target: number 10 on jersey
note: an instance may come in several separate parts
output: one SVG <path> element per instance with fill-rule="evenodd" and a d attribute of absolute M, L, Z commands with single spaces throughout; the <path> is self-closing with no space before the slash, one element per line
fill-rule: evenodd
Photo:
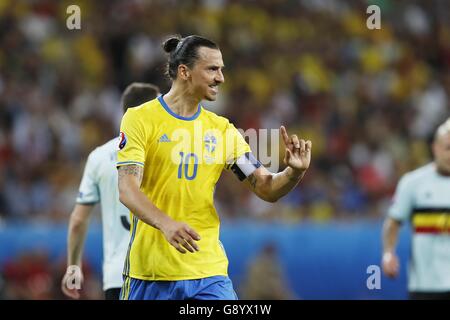
<path fill-rule="evenodd" d="M 183 151 L 179 153 L 180 157 L 180 162 L 178 168 L 178 178 L 181 179 L 183 178 L 183 174 L 184 172 L 184 177 L 188 180 L 194 180 L 197 174 L 198 164 L 198 159 L 197 155 L 193 153 L 189 153 L 185 155 Z M 194 158 L 193 170 L 191 174 L 189 174 L 191 170 L 189 170 L 189 163 L 191 159 L 191 157 Z M 184 171 L 183 169 L 184 166 Z"/>

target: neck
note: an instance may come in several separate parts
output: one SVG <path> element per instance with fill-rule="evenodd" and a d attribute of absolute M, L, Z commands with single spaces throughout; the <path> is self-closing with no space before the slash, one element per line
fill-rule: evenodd
<path fill-rule="evenodd" d="M 171 111 L 182 117 L 190 117 L 194 115 L 198 110 L 198 105 L 201 101 L 199 99 L 192 96 L 186 88 L 182 88 L 174 83 L 168 93 L 164 95 L 164 99 Z"/>

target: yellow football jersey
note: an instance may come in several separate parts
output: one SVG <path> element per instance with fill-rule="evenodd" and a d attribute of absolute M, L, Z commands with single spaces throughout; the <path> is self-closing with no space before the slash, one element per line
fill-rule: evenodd
<path fill-rule="evenodd" d="M 117 166 L 136 164 L 144 168 L 141 190 L 156 207 L 175 220 L 185 222 L 195 230 L 202 237 L 197 243 L 200 248 L 199 252 L 182 254 L 169 244 L 160 231 L 132 216 L 131 239 L 123 273 L 133 278 L 145 280 L 177 280 L 196 279 L 219 275 L 227 275 L 228 261 L 219 238 L 220 221 L 213 202 L 215 186 L 224 168 L 244 154 L 250 151 L 250 147 L 236 128 L 225 118 L 206 110 L 199 104 L 197 113 L 189 118 L 182 117 L 172 112 L 165 102 L 162 95 L 157 98 L 134 108 L 129 108 L 122 119 L 121 128 L 121 139 L 119 147 Z"/>

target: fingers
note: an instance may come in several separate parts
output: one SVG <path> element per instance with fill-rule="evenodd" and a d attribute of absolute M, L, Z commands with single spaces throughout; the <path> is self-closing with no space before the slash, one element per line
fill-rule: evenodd
<path fill-rule="evenodd" d="M 306 150 L 306 144 L 305 140 L 301 139 L 299 142 L 300 146 L 300 150 Z"/>
<path fill-rule="evenodd" d="M 199 251 L 199 247 L 198 246 L 195 242 L 193 238 L 191 238 L 188 234 L 187 237 L 186 236 L 185 240 L 189 246 L 194 250 L 190 252 L 192 252 Z"/>
<path fill-rule="evenodd" d="M 195 241 L 200 240 L 200 237 L 196 231 L 186 225 L 185 227 L 176 231 L 175 235 L 171 243 L 179 252 L 184 254 L 188 251 L 194 253 L 200 250 L 199 247 Z"/>
<path fill-rule="evenodd" d="M 281 126 L 280 129 L 281 135 L 286 146 L 288 146 L 290 143 L 289 137 L 287 133 L 286 128 L 283 126 Z"/>
<path fill-rule="evenodd" d="M 297 136 L 297 135 L 293 134 L 295 135 L 292 135 L 290 140 L 291 140 L 294 147 L 294 149 L 299 149 L 301 148 L 301 144 Z M 301 140 L 303 143 L 304 146 L 304 140 Z"/>
<path fill-rule="evenodd" d="M 174 246 L 180 253 L 185 254 L 186 252 L 181 245 L 178 240 L 174 239 L 175 240 L 171 241 L 172 246 Z"/>
<path fill-rule="evenodd" d="M 383 270 L 384 274 L 388 277 L 394 277 L 395 275 L 395 271 L 392 267 L 392 265 L 388 264 L 384 264 L 383 266 Z"/>
<path fill-rule="evenodd" d="M 73 299 L 78 299 L 80 298 L 80 294 L 77 289 L 71 289 L 73 290 L 65 289 L 67 290 L 63 293 L 67 294 L 65 295 Z"/>
<path fill-rule="evenodd" d="M 180 236 L 178 240 L 179 244 L 180 244 L 186 249 L 190 252 L 193 253 L 196 251 L 200 250 L 199 249 L 193 238 L 185 231 L 182 231 Z"/>
<path fill-rule="evenodd" d="M 312 148 L 312 142 L 310 140 L 306 140 L 300 139 L 299 142 L 300 147 L 299 148 L 300 153 L 302 153 L 302 154 L 306 152 L 306 153 L 310 153 Z"/>
<path fill-rule="evenodd" d="M 194 244 L 192 239 L 188 240 L 189 239 L 182 239 L 181 238 L 180 243 L 183 247 L 184 248 L 188 250 L 189 252 L 194 253 L 196 252 L 198 247 Z"/>
<path fill-rule="evenodd" d="M 190 241 L 180 237 L 175 239 L 174 239 L 172 244 L 180 253 L 184 254 L 188 251 L 192 253 L 193 253 L 196 251 L 192 246 Z"/>
<path fill-rule="evenodd" d="M 197 240 L 197 241 L 201 239 L 199 234 L 196 231 L 189 227 L 185 227 L 187 228 L 185 229 L 188 234 L 195 240 Z"/>
<path fill-rule="evenodd" d="M 309 140 L 307 140 L 305 144 L 305 148 L 306 152 L 311 152 L 312 148 L 312 142 Z"/>
<path fill-rule="evenodd" d="M 306 140 L 308 141 L 304 142 L 304 146 L 302 143 L 302 146 L 300 150 L 300 155 L 305 158 L 309 161 L 311 157 L 312 143 L 310 140 Z"/>
<path fill-rule="evenodd" d="M 399 265 L 397 261 L 394 261 L 391 266 L 391 273 L 393 277 L 396 277 L 398 273 L 399 269 Z"/>
<path fill-rule="evenodd" d="M 67 274 L 63 277 L 61 284 L 61 289 L 64 294 L 68 297 L 74 299 L 79 299 L 80 295 L 79 291 L 76 289 L 69 289 L 67 286 L 68 279 Z"/>
<path fill-rule="evenodd" d="M 291 138 L 294 147 L 293 151 L 297 154 L 299 154 L 302 156 L 306 155 L 307 157 L 311 151 L 312 147 L 312 142 L 309 140 L 305 141 L 304 139 L 300 139 L 296 136 L 298 135 L 292 135 Z"/>
<path fill-rule="evenodd" d="M 296 153 L 304 154 L 305 153 L 310 153 L 312 148 L 312 144 L 310 140 L 307 140 L 299 139 L 297 135 L 292 135 L 289 137 L 287 133 L 285 126 L 281 126 L 280 129 L 283 140 L 287 148 Z"/>
<path fill-rule="evenodd" d="M 398 273 L 398 269 L 396 268 L 388 268 L 384 269 L 384 272 L 386 276 L 390 278 L 394 278 L 397 277 Z"/>

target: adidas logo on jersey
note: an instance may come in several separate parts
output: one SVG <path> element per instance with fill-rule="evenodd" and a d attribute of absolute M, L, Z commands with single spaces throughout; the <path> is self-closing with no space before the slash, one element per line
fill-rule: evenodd
<path fill-rule="evenodd" d="M 167 134 L 163 134 L 159 139 L 158 142 L 170 142 L 172 141 L 168 138 Z"/>

